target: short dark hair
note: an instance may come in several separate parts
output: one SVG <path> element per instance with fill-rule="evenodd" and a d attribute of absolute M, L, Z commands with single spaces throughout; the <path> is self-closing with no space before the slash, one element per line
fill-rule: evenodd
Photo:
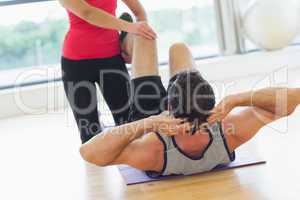
<path fill-rule="evenodd" d="M 168 90 L 168 102 L 170 109 L 170 113 L 176 118 L 187 118 L 191 122 L 197 121 L 199 125 L 206 122 L 209 115 L 209 111 L 213 109 L 215 105 L 215 95 L 213 90 L 211 86 L 201 75 L 198 71 L 194 70 L 190 70 L 181 72 L 173 78 L 174 82 L 170 83 Z"/>

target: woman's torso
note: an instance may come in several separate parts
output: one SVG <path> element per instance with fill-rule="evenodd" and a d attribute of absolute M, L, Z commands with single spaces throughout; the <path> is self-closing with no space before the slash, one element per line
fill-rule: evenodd
<path fill-rule="evenodd" d="M 75 15 L 71 12 L 67 10 L 69 18 L 70 26 L 69 30 L 65 37 L 63 48 L 63 56 L 66 58 L 75 60 L 88 59 L 107 58 L 115 56 L 120 53 L 119 34 L 117 30 L 104 29 L 88 23 Z M 86 0 L 86 2 L 93 6 L 103 10 L 115 16 L 115 12 L 117 7 L 117 0 Z"/>

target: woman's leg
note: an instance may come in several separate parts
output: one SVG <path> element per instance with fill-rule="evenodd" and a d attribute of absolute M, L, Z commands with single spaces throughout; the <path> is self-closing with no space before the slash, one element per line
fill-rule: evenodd
<path fill-rule="evenodd" d="M 130 98 L 129 91 L 130 91 L 129 86 L 129 74 L 126 66 L 124 61 L 120 55 L 115 57 L 103 60 L 103 64 L 99 65 L 98 70 L 99 76 L 97 77 L 97 81 L 99 85 L 105 100 L 112 113 L 116 125 L 122 124 L 126 122 L 128 118 L 129 106 L 129 96 Z"/>
<path fill-rule="evenodd" d="M 99 122 L 97 106 L 97 100 L 95 82 L 92 77 L 93 72 L 90 70 L 86 70 L 87 67 L 92 67 L 90 62 L 86 61 L 73 61 L 63 58 L 62 59 L 63 81 L 66 95 L 73 112 L 78 128 L 80 132 L 82 143 L 86 142 L 101 131 L 101 127 Z"/>

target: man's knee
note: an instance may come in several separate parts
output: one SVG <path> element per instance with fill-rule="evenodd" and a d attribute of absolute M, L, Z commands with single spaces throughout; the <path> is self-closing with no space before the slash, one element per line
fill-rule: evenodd
<path fill-rule="evenodd" d="M 191 53 L 188 46 L 186 44 L 182 43 L 175 43 L 170 47 L 169 52 L 170 71 L 172 76 L 183 70 L 186 70 L 195 66 L 195 65 L 192 54 Z"/>
<path fill-rule="evenodd" d="M 189 50 L 188 46 L 184 43 L 178 42 L 179 43 L 175 43 L 170 47 L 169 51 L 170 55 L 181 54 L 183 52 L 188 52 Z"/>
<path fill-rule="evenodd" d="M 150 40 L 138 35 L 133 35 L 134 44 L 140 44 L 149 46 L 151 45 L 155 45 L 157 41 L 155 40 L 157 39 Z"/>

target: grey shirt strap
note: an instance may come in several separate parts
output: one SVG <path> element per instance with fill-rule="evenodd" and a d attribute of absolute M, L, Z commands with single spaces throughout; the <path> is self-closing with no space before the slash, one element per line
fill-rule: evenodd
<path fill-rule="evenodd" d="M 170 144 L 169 145 L 168 137 L 164 135 L 158 134 L 160 133 L 155 133 L 156 135 L 162 143 L 163 145 L 164 150 L 163 151 L 164 156 L 163 157 L 163 168 L 161 173 L 153 171 L 147 171 L 145 172 L 148 177 L 152 178 L 156 178 L 160 177 L 165 170 L 166 170 L 167 164 L 167 154 L 168 148 Z"/>

